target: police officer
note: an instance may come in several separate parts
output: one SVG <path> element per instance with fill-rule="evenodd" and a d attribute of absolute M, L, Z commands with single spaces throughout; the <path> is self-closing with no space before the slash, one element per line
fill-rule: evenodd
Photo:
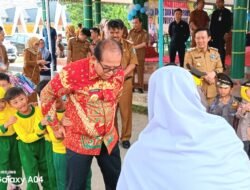
<path fill-rule="evenodd" d="M 133 29 L 130 30 L 128 37 L 129 40 L 133 42 L 133 46 L 136 51 L 138 62 L 139 63 L 137 67 L 136 65 L 135 72 L 137 73 L 138 79 L 138 86 L 137 86 L 140 93 L 143 93 L 144 91 L 144 64 L 145 60 L 146 46 L 148 42 L 148 35 L 147 31 L 142 28 L 142 19 L 139 17 L 134 17 L 132 22 L 133 24 Z"/>
<path fill-rule="evenodd" d="M 197 69 L 202 72 L 206 72 L 206 75 L 203 77 L 202 90 L 207 99 L 207 102 L 209 106 L 213 100 L 216 96 L 217 94 L 215 81 L 217 73 L 221 73 L 223 70 L 221 61 L 220 56 L 217 49 L 209 47 L 208 44 L 211 38 L 210 35 L 209 30 L 205 28 L 200 28 L 202 29 L 199 29 L 194 32 L 194 36 L 196 44 L 196 47 L 191 49 L 185 54 L 184 65 L 187 69 L 187 64 L 189 64 Z"/>
<path fill-rule="evenodd" d="M 212 41 L 211 46 L 217 48 L 220 54 L 224 70 L 225 68 L 225 53 L 226 55 L 225 48 L 225 44 L 224 35 L 226 38 L 225 33 L 226 35 L 230 32 L 232 24 L 232 13 L 228 9 L 224 7 L 224 0 L 216 0 L 216 4 L 217 8 L 212 14 L 210 28 Z"/>
<path fill-rule="evenodd" d="M 108 36 L 121 44 L 123 52 L 121 63 L 122 68 L 124 69 L 125 75 L 125 80 L 124 82 L 122 94 L 120 98 L 118 104 L 118 108 L 119 106 L 121 116 L 122 130 L 120 138 L 121 139 L 123 148 L 127 148 L 126 149 L 130 147 L 130 141 L 132 129 L 132 101 L 133 79 L 133 72 L 135 68 L 138 63 L 136 53 L 132 43 L 122 38 L 125 25 L 124 24 L 120 19 L 116 19 L 114 20 L 110 20 L 107 25 L 108 27 Z M 118 127 L 117 116 L 115 119 L 115 124 L 118 132 Z"/>
<path fill-rule="evenodd" d="M 230 78 L 230 77 L 223 73 L 219 73 L 217 76 L 217 85 L 218 95 L 213 102 L 209 108 L 208 112 L 213 114 L 221 116 L 226 119 L 231 126 L 235 127 L 236 120 L 235 116 L 237 109 L 239 103 L 237 99 L 232 96 L 233 81 Z"/>
<path fill-rule="evenodd" d="M 186 49 L 185 43 L 189 37 L 190 35 L 189 27 L 188 23 L 182 20 L 182 10 L 178 8 L 174 10 L 174 21 L 170 23 L 169 28 L 169 33 L 171 40 L 170 45 L 169 49 L 170 47 L 170 62 L 176 63 L 175 62 L 176 52 L 178 52 L 180 64 L 180 65 L 182 68 L 184 63 L 185 47 Z"/>

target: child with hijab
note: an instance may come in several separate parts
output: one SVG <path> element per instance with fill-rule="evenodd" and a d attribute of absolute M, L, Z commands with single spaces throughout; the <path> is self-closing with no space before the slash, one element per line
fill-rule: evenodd
<path fill-rule="evenodd" d="M 121 173 L 118 181 L 117 190 L 150 190 L 154 189 L 161 190 L 224 190 L 228 189 L 233 190 L 249 190 L 250 184 L 250 163 L 246 154 L 243 149 L 243 144 L 237 136 L 226 120 L 219 116 L 207 113 L 205 108 L 202 104 L 195 84 L 191 74 L 182 68 L 174 66 L 169 66 L 159 69 L 153 73 L 150 79 L 149 84 L 148 104 L 149 122 L 147 126 L 141 133 L 137 142 L 134 143 L 128 151 L 125 157 Z"/>

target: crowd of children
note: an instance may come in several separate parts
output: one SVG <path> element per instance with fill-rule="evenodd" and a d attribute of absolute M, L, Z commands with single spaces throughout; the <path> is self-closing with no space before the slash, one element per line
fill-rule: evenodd
<path fill-rule="evenodd" d="M 11 189 L 18 190 L 26 178 L 27 190 L 39 190 L 39 184 L 46 190 L 65 190 L 66 168 L 66 149 L 62 142 L 62 138 L 59 134 L 55 136 L 51 127 L 47 125 L 48 118 L 44 117 L 43 116 L 39 106 L 29 104 L 28 97 L 25 93 L 22 88 L 12 87 L 8 74 L 0 73 L 0 147 L 1 151 L 0 168 L 0 190 L 6 190 L 9 183 Z M 56 105 L 59 120 L 63 118 L 64 108 L 64 102 L 62 99 L 58 99 Z M 49 81 L 41 81 L 37 86 L 37 91 L 38 95 L 48 82 Z M 62 121 L 64 125 L 67 125 L 70 121 L 65 118 Z M 25 176 L 22 176 L 22 169 L 24 172 Z"/>

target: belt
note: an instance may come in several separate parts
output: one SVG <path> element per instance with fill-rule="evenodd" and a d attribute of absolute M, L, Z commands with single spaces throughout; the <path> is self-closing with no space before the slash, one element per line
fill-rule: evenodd
<path fill-rule="evenodd" d="M 125 82 L 126 81 L 133 78 L 132 76 L 129 76 L 125 78 Z"/>

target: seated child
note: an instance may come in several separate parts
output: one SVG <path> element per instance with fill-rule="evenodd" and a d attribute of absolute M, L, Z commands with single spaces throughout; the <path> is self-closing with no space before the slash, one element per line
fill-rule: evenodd
<path fill-rule="evenodd" d="M 44 189 L 49 189 L 48 184 L 48 174 L 45 157 L 44 138 L 35 133 L 35 122 L 37 118 L 40 118 L 40 125 L 46 125 L 47 123 L 46 118 L 42 119 L 42 114 L 37 107 L 28 104 L 28 97 L 21 88 L 13 87 L 6 91 L 4 99 L 9 103 L 10 107 L 11 106 L 17 110 L 15 116 L 17 120 L 15 124 L 13 124 L 14 129 L 17 135 L 18 145 L 18 149 L 21 156 L 20 157 L 27 183 L 27 190 L 39 190 L 38 181 L 40 181 Z M 38 175 L 40 177 L 38 180 Z"/>
<path fill-rule="evenodd" d="M 250 120 L 250 81 L 248 81 L 242 85 L 241 88 L 241 93 L 242 101 L 239 106 L 237 111 L 236 115 L 239 119 L 239 122 L 237 130 L 237 134 L 241 140 L 242 140 L 244 145 L 244 149 L 247 153 L 250 159 L 250 124 L 249 126 Z"/>
<path fill-rule="evenodd" d="M 208 110 L 209 113 L 221 116 L 226 119 L 231 126 L 235 127 L 235 123 L 236 119 L 235 115 L 239 104 L 238 100 L 234 98 L 231 94 L 232 93 L 233 83 L 231 79 L 227 75 L 223 73 L 219 73 L 217 76 L 218 79 L 217 84 L 217 88 L 218 94 L 210 106 Z"/>
<path fill-rule="evenodd" d="M 22 177 L 22 172 L 20 159 L 16 137 L 17 137 L 12 125 L 16 122 L 16 117 L 14 117 L 15 113 L 15 109 L 11 108 L 6 102 L 4 99 L 5 90 L 1 87 L 0 88 L 0 148 L 1 152 L 0 161 L 0 180 L 0 190 L 6 190 L 7 188 L 8 182 L 5 182 L 4 178 L 6 178 L 8 174 L 11 178 L 16 179 L 21 179 Z M 19 187 L 15 185 L 21 185 L 18 183 L 16 183 L 12 185 L 12 189 L 18 190 L 20 188 Z M 3 73 L 0 73 L 0 85 L 3 80 L 1 80 L 1 74 Z"/>

